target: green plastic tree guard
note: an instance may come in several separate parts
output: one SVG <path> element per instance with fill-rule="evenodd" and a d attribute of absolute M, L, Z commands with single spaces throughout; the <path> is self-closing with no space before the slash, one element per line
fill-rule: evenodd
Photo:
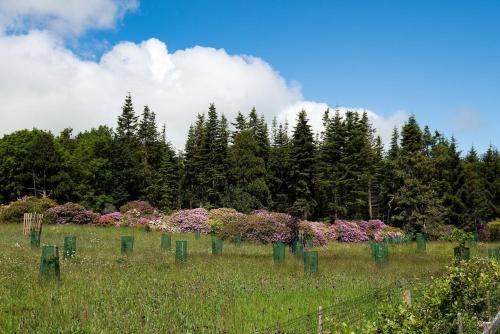
<path fill-rule="evenodd" d="M 201 234 L 199 230 L 196 230 L 195 233 L 195 240 L 199 240 L 201 238 Z"/>
<path fill-rule="evenodd" d="M 417 251 L 420 252 L 426 252 L 426 236 L 421 233 L 417 233 L 416 235 Z"/>
<path fill-rule="evenodd" d="M 371 240 L 370 239 L 369 243 L 371 251 L 372 257 L 375 258 L 375 254 L 376 248 L 377 243 L 375 241 Z"/>
<path fill-rule="evenodd" d="M 212 240 L 212 255 L 221 255 L 222 253 L 223 244 L 223 240 L 215 238 L 213 239 Z"/>
<path fill-rule="evenodd" d="M 282 242 L 278 242 L 273 244 L 273 258 L 275 263 L 283 263 L 285 258 L 285 246 Z"/>
<path fill-rule="evenodd" d="M 375 244 L 374 249 L 374 259 L 376 264 L 381 265 L 387 264 L 389 261 L 389 253 L 388 246 L 385 244 Z"/>
<path fill-rule="evenodd" d="M 295 240 L 292 245 L 292 252 L 298 257 L 302 257 L 304 252 L 304 250 L 303 243 L 299 240 Z"/>
<path fill-rule="evenodd" d="M 129 254 L 133 252 L 134 238 L 133 236 L 121 236 L 121 253 L 124 254 Z"/>
<path fill-rule="evenodd" d="M 236 246 L 240 246 L 241 244 L 241 234 L 237 234 L 234 238 L 234 243 Z"/>
<path fill-rule="evenodd" d="M 177 241 L 176 242 L 176 250 L 175 259 L 176 263 L 185 263 L 187 260 L 187 241 L 183 241 L 179 240 Z"/>
<path fill-rule="evenodd" d="M 63 255 L 64 259 L 68 259 L 73 257 L 76 253 L 76 236 L 65 236 L 64 239 L 64 248 Z"/>
<path fill-rule="evenodd" d="M 317 274 L 318 270 L 318 252 L 316 251 L 305 251 L 303 255 L 304 265 L 304 271 L 306 275 L 312 275 Z"/>
<path fill-rule="evenodd" d="M 454 248 L 454 256 L 456 260 L 469 260 L 470 258 L 470 248 L 462 246 L 459 246 Z"/>
<path fill-rule="evenodd" d="M 42 247 L 42 253 L 40 263 L 40 279 L 55 279 L 60 280 L 60 269 L 59 258 L 58 247 L 53 245 L 47 245 Z"/>
<path fill-rule="evenodd" d="M 161 249 L 168 251 L 171 251 L 171 234 L 169 233 L 163 233 L 161 239 Z"/>
<path fill-rule="evenodd" d="M 488 257 L 492 259 L 499 260 L 500 260 L 500 248 L 491 248 L 489 249 L 488 250 Z"/>
<path fill-rule="evenodd" d="M 38 230 L 32 230 L 30 236 L 30 243 L 32 248 L 39 248 L 40 246 L 40 231 Z"/>

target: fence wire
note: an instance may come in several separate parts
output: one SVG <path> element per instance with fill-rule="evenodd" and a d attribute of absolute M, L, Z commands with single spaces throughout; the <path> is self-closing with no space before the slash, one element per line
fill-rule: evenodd
<path fill-rule="evenodd" d="M 379 305 L 398 304 L 402 302 L 402 290 L 396 286 L 390 286 L 382 289 L 378 288 L 366 293 L 353 296 L 336 296 L 331 304 L 321 310 L 322 315 L 321 319 L 323 331 L 328 332 L 332 332 L 349 329 L 358 332 L 366 322 L 375 318 L 379 310 Z M 316 334 L 319 332 L 320 312 L 316 305 L 315 310 L 307 314 L 276 324 L 255 331 L 254 333 L 269 334 Z"/>

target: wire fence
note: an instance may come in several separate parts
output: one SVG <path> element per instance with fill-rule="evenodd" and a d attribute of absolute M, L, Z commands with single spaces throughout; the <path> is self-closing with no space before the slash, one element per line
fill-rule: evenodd
<path fill-rule="evenodd" d="M 326 307 L 321 307 L 313 306 L 315 310 L 307 314 L 257 330 L 255 333 L 268 334 L 292 334 L 296 333 L 307 334 L 315 334 L 323 332 L 347 331 L 348 330 L 358 332 L 365 325 L 367 321 L 374 320 L 380 310 L 378 306 L 383 305 L 393 305 L 401 303 L 403 299 L 402 289 L 398 285 L 384 288 L 378 288 L 363 294 L 344 296 L 338 296 L 334 298 L 332 303 Z"/>

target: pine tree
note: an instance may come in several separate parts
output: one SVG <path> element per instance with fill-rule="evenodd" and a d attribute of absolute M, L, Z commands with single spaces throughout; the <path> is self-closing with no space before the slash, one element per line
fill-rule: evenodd
<path fill-rule="evenodd" d="M 273 208 L 280 212 L 285 212 L 290 206 L 289 196 L 290 194 L 290 142 L 288 134 L 288 124 L 278 124 L 275 117 L 272 124 L 272 140 L 269 159 L 268 170 L 268 182 L 270 190 L 272 196 Z"/>
<path fill-rule="evenodd" d="M 243 130 L 234 137 L 234 143 L 230 148 L 229 153 L 231 188 L 229 196 L 225 200 L 225 204 L 230 204 L 237 200 L 231 193 L 240 195 L 245 197 L 247 203 L 241 203 L 239 204 L 244 211 L 248 211 L 249 208 L 255 208 L 264 207 L 268 205 L 270 194 L 265 180 L 266 174 L 264 160 L 256 155 L 258 145 L 253 135 L 251 130 Z"/>
<path fill-rule="evenodd" d="M 497 217 L 500 217 L 500 155 L 497 149 L 490 145 L 481 160 L 481 175 L 484 180 L 485 185 L 484 189 L 487 201 L 488 208 L 485 217 L 488 220 L 492 220 Z"/>
<path fill-rule="evenodd" d="M 122 114 L 118 117 L 117 138 L 124 139 L 129 142 L 134 140 L 136 138 L 138 123 L 138 118 L 135 114 L 131 96 L 130 93 L 126 96 L 124 104 L 122 108 Z"/>
<path fill-rule="evenodd" d="M 423 140 L 423 134 L 414 116 L 410 116 L 409 120 L 402 128 L 400 168 L 402 172 L 402 183 L 395 195 L 394 204 L 394 212 L 393 221 L 411 231 L 426 231 L 427 226 L 441 223 L 443 212 L 442 199 L 437 192 L 432 176 L 433 172 L 432 167 L 432 163 L 429 158 L 425 155 L 425 146 Z"/>
<path fill-rule="evenodd" d="M 314 188 L 313 188 L 315 173 L 315 147 L 312 130 L 308 122 L 307 115 L 305 110 L 301 110 L 298 115 L 297 122 L 293 132 L 291 153 L 292 151 L 291 166 L 292 174 L 291 178 L 293 190 L 292 197 L 294 210 L 306 219 L 311 216 L 316 205 L 314 198 Z"/>
<path fill-rule="evenodd" d="M 344 174 L 344 170 L 342 162 L 344 153 L 345 141 L 345 131 L 341 116 L 337 109 L 333 118 L 329 117 L 329 110 L 326 110 L 323 118 L 324 122 L 323 140 L 320 146 L 319 158 L 319 186 L 322 197 L 319 206 L 322 210 L 324 215 L 331 216 L 337 219 L 345 215 L 346 211 L 343 205 L 343 198 L 342 179 Z"/>

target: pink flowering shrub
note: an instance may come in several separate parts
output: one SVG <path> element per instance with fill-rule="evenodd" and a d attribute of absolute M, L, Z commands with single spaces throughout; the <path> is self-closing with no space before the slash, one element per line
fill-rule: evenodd
<path fill-rule="evenodd" d="M 181 232 L 188 233 L 198 231 L 203 234 L 208 234 L 210 230 L 208 222 L 209 222 L 208 211 L 202 208 L 193 209 L 181 210 L 171 214 L 168 218 L 169 223 L 179 228 Z"/>
<path fill-rule="evenodd" d="M 379 220 L 371 220 L 367 221 L 362 221 L 356 222 L 361 230 L 364 231 L 369 238 L 374 239 L 376 234 L 383 230 L 383 229 L 387 227 L 387 226 L 383 221 Z"/>
<path fill-rule="evenodd" d="M 273 243 L 278 241 L 285 242 L 289 242 L 291 237 L 289 229 L 286 224 L 277 221 L 271 218 L 277 218 L 275 217 L 271 217 L 266 214 L 263 215 L 259 214 L 250 214 L 252 215 L 247 215 L 239 227 L 243 241 L 244 240 L 252 241 L 265 244 Z"/>
<path fill-rule="evenodd" d="M 70 202 L 65 204 L 56 206 L 48 209 L 46 213 L 50 218 L 54 222 L 58 224 L 67 224 L 71 223 L 76 224 L 88 224 L 95 223 L 99 218 L 99 214 L 98 214 L 86 209 L 82 205 Z"/>
<path fill-rule="evenodd" d="M 120 207 L 120 211 L 121 213 L 125 213 L 131 210 L 136 210 L 142 215 L 150 215 L 155 213 L 155 209 L 146 201 L 132 201 L 125 204 Z"/>
<path fill-rule="evenodd" d="M 350 222 L 342 220 L 337 220 L 329 227 L 334 231 L 337 236 L 338 240 L 344 242 L 363 242 L 369 240 L 367 233 L 362 229 L 358 223 L 354 222 Z"/>
<path fill-rule="evenodd" d="M 211 220 L 217 220 L 222 221 L 227 217 L 231 217 L 235 215 L 243 215 L 243 214 L 234 209 L 230 208 L 219 208 L 215 209 L 211 209 L 208 213 L 210 221 Z"/>
<path fill-rule="evenodd" d="M 303 231 L 305 239 L 312 239 L 313 245 L 318 246 L 322 246 L 328 244 L 327 234 L 330 230 L 328 226 L 321 222 L 301 221 L 299 225 L 299 231 Z"/>
<path fill-rule="evenodd" d="M 120 221 L 122 218 L 122 214 L 119 212 L 110 212 L 112 213 L 105 214 L 100 216 L 99 218 L 94 224 L 98 226 L 116 226 L 114 227 L 120 226 Z"/>
<path fill-rule="evenodd" d="M 258 210 L 249 215 L 247 215 L 240 227 L 242 238 L 244 240 L 248 240 L 267 244 L 281 241 L 282 242 L 287 243 L 291 241 L 291 231 L 290 226 L 292 222 L 292 218 L 290 215 L 282 213 L 269 212 L 265 210 Z"/>
<path fill-rule="evenodd" d="M 153 231 L 157 231 L 173 233 L 180 233 L 181 231 L 179 227 L 173 225 L 167 218 L 168 217 L 160 217 L 151 220 L 145 225 L 149 230 Z"/>

